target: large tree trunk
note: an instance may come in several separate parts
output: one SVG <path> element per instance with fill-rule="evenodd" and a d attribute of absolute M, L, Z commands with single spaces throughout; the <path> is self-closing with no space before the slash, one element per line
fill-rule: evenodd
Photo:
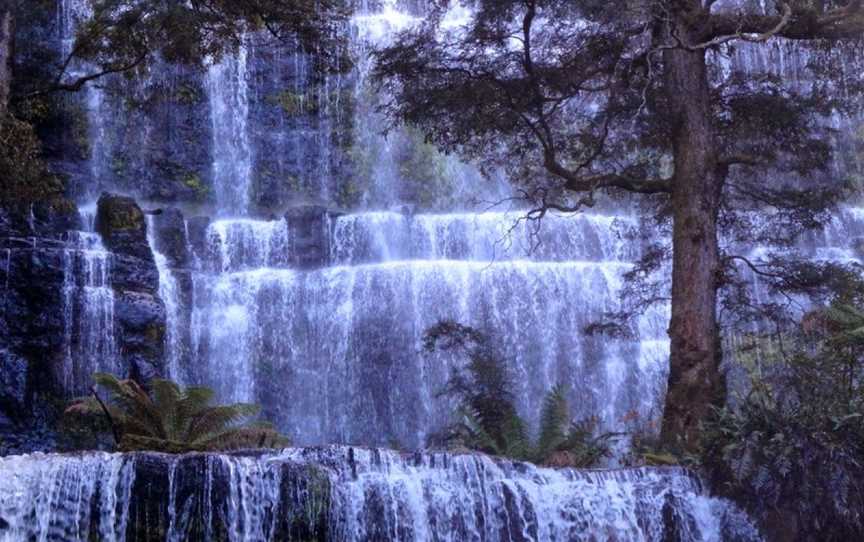
<path fill-rule="evenodd" d="M 0 119 L 5 115 L 8 103 L 12 76 L 12 65 L 14 22 L 13 14 L 6 0 L 0 0 Z"/>
<path fill-rule="evenodd" d="M 717 233 L 717 221 L 723 178 L 717 167 L 718 148 L 711 121 L 712 117 L 705 52 L 677 48 L 664 51 L 665 78 L 664 82 L 674 126 L 675 172 L 672 197 L 673 221 L 672 315 L 669 330 L 671 342 L 670 371 L 662 429 L 662 442 L 675 447 L 692 448 L 698 439 L 699 423 L 710 411 L 710 406 L 722 401 L 725 391 L 724 379 L 720 372 L 720 348 L 716 317 L 717 282 L 720 263 Z"/>

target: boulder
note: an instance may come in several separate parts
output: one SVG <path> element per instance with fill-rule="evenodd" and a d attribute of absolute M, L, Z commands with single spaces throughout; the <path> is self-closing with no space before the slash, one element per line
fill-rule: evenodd
<path fill-rule="evenodd" d="M 97 206 L 96 229 L 102 237 L 103 242 L 107 249 L 118 255 L 126 255 L 152 261 L 153 257 L 147 238 L 147 222 L 144 214 L 133 198 L 111 194 L 104 193 L 100 196 Z"/>

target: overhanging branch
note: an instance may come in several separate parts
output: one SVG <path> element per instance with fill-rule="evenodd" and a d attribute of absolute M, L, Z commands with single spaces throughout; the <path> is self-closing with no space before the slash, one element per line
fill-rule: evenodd
<path fill-rule="evenodd" d="M 784 3 L 784 13 L 776 15 L 713 14 L 709 16 L 702 37 L 705 43 L 722 43 L 726 40 L 738 39 L 742 36 L 751 35 L 772 37 L 774 36 L 797 40 L 828 39 L 861 39 L 864 34 L 864 0 L 852 0 L 846 6 L 823 12 L 813 8 L 789 8 L 788 4 Z"/>

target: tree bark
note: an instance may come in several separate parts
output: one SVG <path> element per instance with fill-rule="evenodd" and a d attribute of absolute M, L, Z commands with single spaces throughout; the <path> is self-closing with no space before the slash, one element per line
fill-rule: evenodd
<path fill-rule="evenodd" d="M 11 86 L 12 74 L 13 41 L 14 29 L 14 18 L 10 7 L 8 7 L 6 0 L 0 0 L 0 119 L 6 114 Z"/>
<path fill-rule="evenodd" d="M 720 268 L 717 222 L 724 176 L 718 165 L 718 146 L 712 123 L 712 112 L 705 54 L 705 50 L 691 51 L 681 47 L 664 51 L 664 83 L 674 127 L 674 159 L 675 171 L 672 190 L 673 230 L 672 311 L 669 333 L 671 341 L 670 368 L 661 437 L 665 444 L 675 448 L 692 449 L 699 439 L 699 424 L 710 412 L 711 405 L 722 403 L 725 392 L 725 382 L 720 370 L 720 348 L 716 312 L 718 272 Z M 678 31 L 686 26 L 678 23 Z"/>

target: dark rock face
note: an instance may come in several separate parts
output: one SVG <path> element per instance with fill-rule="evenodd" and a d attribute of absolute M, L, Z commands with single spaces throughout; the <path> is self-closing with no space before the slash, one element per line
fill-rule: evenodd
<path fill-rule="evenodd" d="M 117 255 L 126 255 L 152 261 L 153 257 L 147 241 L 147 226 L 144 214 L 133 198 L 104 193 L 100 196 L 97 207 L 96 229 L 101 235 L 106 248 Z"/>
<path fill-rule="evenodd" d="M 163 301 L 158 297 L 159 274 L 147 237 L 147 224 L 144 213 L 132 198 L 108 194 L 102 194 L 97 205 L 96 228 L 102 237 L 103 243 L 113 256 L 113 262 L 110 281 L 115 293 L 115 317 L 122 364 L 129 375 L 143 383 L 162 373 L 166 314 Z"/>
<path fill-rule="evenodd" d="M 0 209 L 0 454 L 51 448 L 54 440 L 47 423 L 54 409 L 50 399 L 59 392 L 61 385 L 57 378 L 63 357 L 64 328 L 63 301 L 65 243 L 62 238 L 64 229 L 78 224 L 74 205 L 45 205 L 33 205 L 30 213 L 24 215 Z"/>
<path fill-rule="evenodd" d="M 165 256 L 171 268 L 185 268 L 189 263 L 188 242 L 186 230 L 186 225 L 183 213 L 178 208 L 167 208 L 153 218 L 152 224 L 154 228 L 153 236 L 155 240 L 157 250 Z"/>
<path fill-rule="evenodd" d="M 330 256 L 330 243 L 329 226 L 331 214 L 324 206 L 310 205 L 290 208 L 285 214 L 285 218 L 290 234 L 289 238 L 291 247 L 289 253 L 291 257 L 291 265 L 299 269 L 312 269 L 328 265 Z"/>
<path fill-rule="evenodd" d="M 57 201 L 35 205 L 25 215 L 0 209 L 0 454 L 49 449 L 54 446 L 52 427 L 67 398 L 87 391 L 90 373 L 104 366 L 116 345 L 118 361 L 116 369 L 123 377 L 130 376 L 145 381 L 161 373 L 165 327 L 165 307 L 158 297 L 159 276 L 147 239 L 144 215 L 132 199 L 105 195 L 100 202 L 97 222 L 108 252 L 103 251 L 95 234 L 80 232 L 81 222 L 74 205 Z M 88 311 L 94 301 L 101 301 L 107 311 Z M 86 291 L 97 291 L 96 299 L 86 299 Z M 95 314 L 111 319 L 89 321 Z"/>

